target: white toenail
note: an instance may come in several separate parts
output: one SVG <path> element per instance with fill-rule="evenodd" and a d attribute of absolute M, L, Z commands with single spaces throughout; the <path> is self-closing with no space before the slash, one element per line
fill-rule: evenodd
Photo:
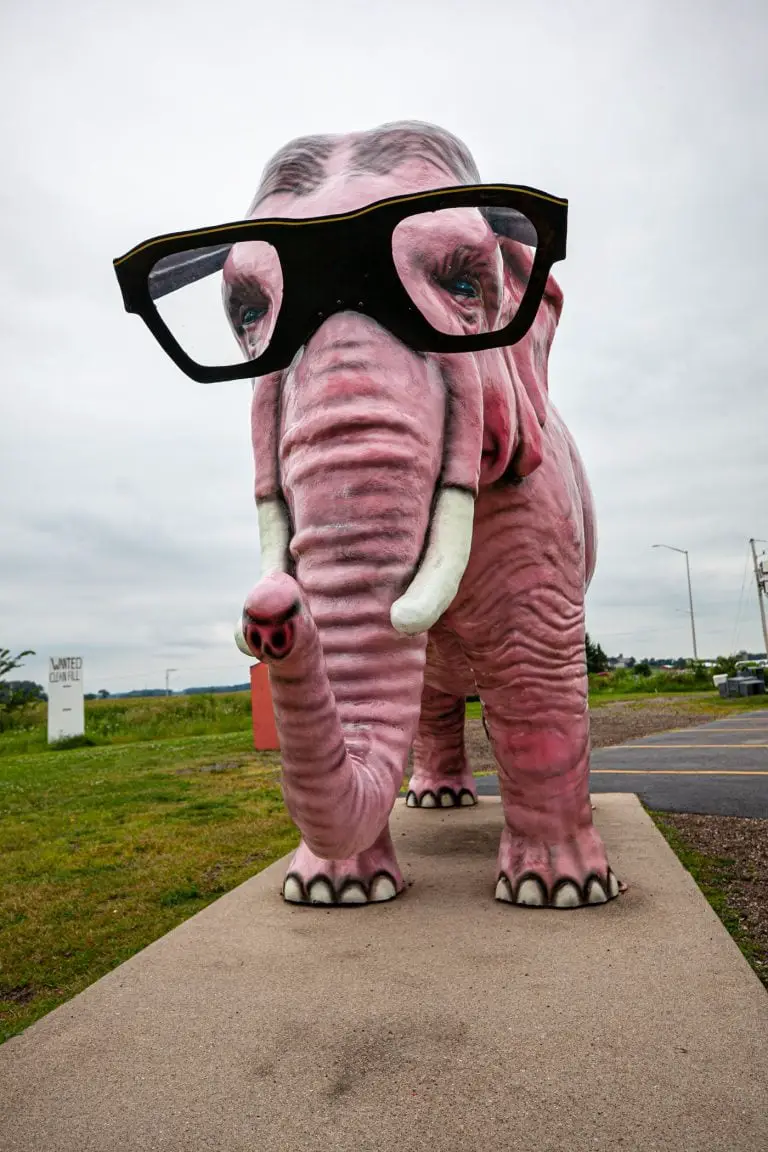
<path fill-rule="evenodd" d="M 390 900 L 394 898 L 397 894 L 395 885 L 391 878 L 384 876 L 378 876 L 374 881 L 371 887 L 370 898 L 371 902 L 377 902 Z"/>
<path fill-rule="evenodd" d="M 597 904 L 606 902 L 607 898 L 604 889 L 597 879 L 593 878 L 590 882 L 587 891 L 587 903 L 592 904 Z"/>
<path fill-rule="evenodd" d="M 283 897 L 286 901 L 299 903 L 303 902 L 304 898 L 299 881 L 294 876 L 290 876 L 284 881 L 283 892 Z"/>
<path fill-rule="evenodd" d="M 339 903 L 350 904 L 360 904 L 368 902 L 364 889 L 360 884 L 354 883 L 346 886 L 343 891 L 339 899 Z"/>
<path fill-rule="evenodd" d="M 517 896 L 516 903 L 520 905 L 537 906 L 542 906 L 546 903 L 542 883 L 532 878 L 527 878 L 520 886 Z"/>
<path fill-rule="evenodd" d="M 311 903 L 333 904 L 334 900 L 334 896 L 333 891 L 329 882 L 323 879 L 317 879 L 310 885 L 308 895 Z"/>
<path fill-rule="evenodd" d="M 577 886 L 573 883 L 569 881 L 559 887 L 556 893 L 553 906 L 559 908 L 570 908 L 580 906 L 582 902 L 581 895 Z"/>
<path fill-rule="evenodd" d="M 497 883 L 495 893 L 495 899 L 506 902 L 513 902 L 512 899 L 511 889 L 509 883 L 505 877 L 500 877 Z"/>

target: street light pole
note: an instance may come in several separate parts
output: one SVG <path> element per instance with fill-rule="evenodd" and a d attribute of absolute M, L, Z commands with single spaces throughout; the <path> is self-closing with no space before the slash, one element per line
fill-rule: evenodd
<path fill-rule="evenodd" d="M 756 540 L 751 537 L 750 544 L 753 558 L 754 570 L 757 587 L 757 594 L 760 611 L 764 643 L 765 645 L 766 656 L 768 656 L 768 628 L 763 597 L 763 581 L 758 563 L 756 547 Z"/>
<path fill-rule="evenodd" d="M 178 670 L 171 668 L 165 670 L 165 694 L 166 696 L 170 694 L 169 685 L 170 674 Z"/>
<path fill-rule="evenodd" d="M 689 557 L 688 551 L 672 546 L 660 544 L 654 544 L 652 548 L 664 548 L 675 551 L 684 555 L 686 562 L 687 579 L 689 602 L 689 607 L 692 635 L 694 661 L 698 663 L 698 657 L 693 604 Z"/>

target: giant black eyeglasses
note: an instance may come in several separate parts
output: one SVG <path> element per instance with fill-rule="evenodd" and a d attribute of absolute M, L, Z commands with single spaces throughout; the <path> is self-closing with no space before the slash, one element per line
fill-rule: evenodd
<path fill-rule="evenodd" d="M 566 257 L 567 201 L 531 188 L 497 184 L 447 188 L 388 198 L 347 213 L 317 218 L 249 220 L 152 238 L 113 262 L 127 311 L 139 314 L 164 350 L 186 374 L 197 381 L 210 382 L 259 376 L 285 368 L 331 314 L 353 310 L 373 318 L 409 347 L 420 352 L 456 353 L 512 345 L 525 335 L 535 318 L 552 264 Z"/>

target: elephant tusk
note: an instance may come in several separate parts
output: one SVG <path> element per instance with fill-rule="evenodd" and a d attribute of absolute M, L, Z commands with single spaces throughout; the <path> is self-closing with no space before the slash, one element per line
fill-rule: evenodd
<path fill-rule="evenodd" d="M 268 497 L 258 502 L 258 517 L 261 561 L 260 570 L 260 579 L 275 572 L 286 572 L 290 531 L 285 505 L 279 497 Z"/>
<path fill-rule="evenodd" d="M 268 497 L 258 502 L 258 516 L 260 547 L 260 579 L 275 572 L 287 572 L 288 547 L 290 536 L 290 528 L 285 506 L 279 497 Z M 255 655 L 248 646 L 242 628 L 242 621 L 238 621 L 234 631 L 235 644 L 240 651 L 253 659 Z"/>
<path fill-rule="evenodd" d="M 235 626 L 234 635 L 235 643 L 238 649 L 244 654 L 252 659 L 256 658 L 248 646 L 242 629 L 242 620 Z"/>
<path fill-rule="evenodd" d="M 439 494 L 432 521 L 429 543 L 423 560 L 406 592 L 392 605 L 390 616 L 393 627 L 400 633 L 413 634 L 427 630 L 436 622 L 454 600 L 469 559 L 473 529 L 474 495 L 465 489 L 445 488 Z"/>

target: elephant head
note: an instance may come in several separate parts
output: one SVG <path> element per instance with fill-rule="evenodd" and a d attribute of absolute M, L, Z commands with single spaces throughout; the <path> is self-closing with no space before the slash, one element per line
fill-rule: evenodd
<path fill-rule="evenodd" d="M 455 600 L 472 547 L 474 501 L 485 486 L 521 483 L 542 460 L 542 430 L 547 414 L 547 360 L 562 304 L 560 289 L 550 276 L 534 324 L 514 347 L 447 355 L 414 352 L 371 318 L 349 309 L 329 316 L 285 369 L 254 381 L 252 427 L 261 552 L 261 579 L 248 597 L 238 644 L 244 651 L 268 662 L 283 759 L 285 801 L 312 852 L 332 861 L 366 851 L 386 827 L 418 720 L 428 631 Z M 385 197 L 480 181 L 466 146 L 441 128 L 404 122 L 354 136 L 301 138 L 281 150 L 268 165 L 248 214 L 251 218 L 319 216 L 350 211 Z M 437 328 L 456 333 L 485 331 L 513 308 L 530 259 L 522 245 L 494 233 L 484 216 L 472 209 L 431 228 L 418 219 L 399 233 L 393 256 L 410 295 Z M 469 259 L 482 258 L 490 288 L 477 293 L 463 267 L 435 267 L 457 235 Z M 265 307 L 248 311 L 238 333 L 269 321 L 269 300 L 281 291 L 267 267 L 261 270 Z M 224 301 L 229 301 L 247 258 L 234 246 L 224 267 Z"/>

